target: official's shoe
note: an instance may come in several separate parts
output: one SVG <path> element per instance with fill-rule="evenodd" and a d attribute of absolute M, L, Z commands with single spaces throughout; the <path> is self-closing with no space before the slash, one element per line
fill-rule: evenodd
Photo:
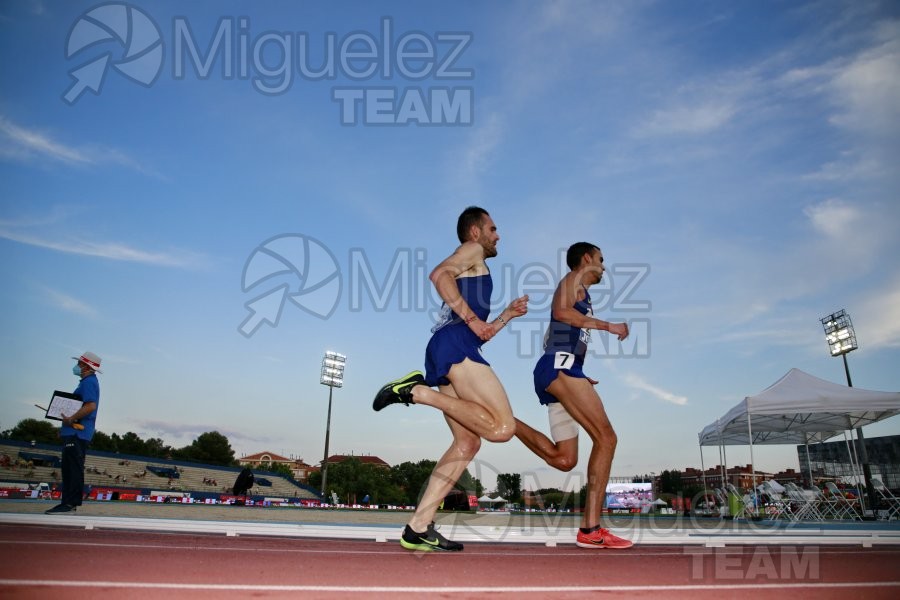
<path fill-rule="evenodd" d="M 409 525 L 406 526 L 400 540 L 401 546 L 406 549 L 421 551 L 463 551 L 463 544 L 451 541 L 446 538 L 436 531 L 434 522 L 431 522 L 424 533 L 418 533 L 412 530 Z"/>
<path fill-rule="evenodd" d="M 45 511 L 45 514 L 64 514 L 73 513 L 77 510 L 75 506 L 73 506 L 63 503 L 62 503 L 54 507 Z"/>
<path fill-rule="evenodd" d="M 633 542 L 616 536 L 612 534 L 606 528 L 598 528 L 588 533 L 584 533 L 579 529 L 576 539 L 576 545 L 583 548 L 592 548 L 623 549 L 633 547 Z"/>
<path fill-rule="evenodd" d="M 400 403 L 407 405 L 413 404 L 412 393 L 413 386 L 425 384 L 424 374 L 419 371 L 413 371 L 407 375 L 391 382 L 382 387 L 377 394 L 373 402 L 373 410 L 378 411 L 391 404 Z"/>

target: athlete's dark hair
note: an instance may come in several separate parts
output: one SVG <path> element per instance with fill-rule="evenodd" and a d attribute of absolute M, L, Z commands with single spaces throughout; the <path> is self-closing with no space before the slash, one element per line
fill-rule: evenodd
<path fill-rule="evenodd" d="M 600 249 L 596 245 L 586 242 L 577 242 L 569 247 L 567 251 L 566 260 L 568 267 L 572 270 L 576 269 L 580 264 L 583 256 L 594 251 L 599 251 Z"/>
<path fill-rule="evenodd" d="M 489 216 L 488 212 L 482 208 L 475 206 L 469 206 L 459 215 L 457 226 L 457 234 L 460 242 L 465 243 L 468 239 L 471 226 L 476 225 L 480 225 L 484 216 Z"/>

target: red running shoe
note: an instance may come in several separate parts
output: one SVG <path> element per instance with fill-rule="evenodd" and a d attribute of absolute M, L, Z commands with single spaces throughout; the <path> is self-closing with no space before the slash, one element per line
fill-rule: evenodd
<path fill-rule="evenodd" d="M 606 528 L 598 528 L 589 533 L 585 534 L 579 529 L 576 540 L 576 545 L 583 548 L 592 548 L 623 549 L 633 547 L 633 542 L 616 536 L 611 533 Z"/>

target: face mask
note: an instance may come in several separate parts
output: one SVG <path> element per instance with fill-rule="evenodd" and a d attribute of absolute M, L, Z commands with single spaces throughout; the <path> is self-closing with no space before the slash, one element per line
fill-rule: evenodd
<path fill-rule="evenodd" d="M 72 371 L 75 376 L 81 377 L 81 371 L 80 367 L 76 364 L 73 368 Z"/>

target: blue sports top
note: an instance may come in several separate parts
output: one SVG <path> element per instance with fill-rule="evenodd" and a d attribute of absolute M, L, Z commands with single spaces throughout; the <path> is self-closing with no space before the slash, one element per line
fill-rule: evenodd
<path fill-rule="evenodd" d="M 590 330 L 572 326 L 557 320 L 551 317 L 544 339 L 544 355 L 553 355 L 558 352 L 566 352 L 574 354 L 576 364 L 583 364 L 587 349 L 587 345 L 591 339 Z M 591 297 L 584 285 L 585 297 L 574 304 L 573 308 L 583 315 L 592 316 Z"/>
<path fill-rule="evenodd" d="M 92 402 L 98 404 L 93 412 L 77 421 L 85 428 L 82 430 L 78 430 L 70 426 L 63 424 L 60 431 L 61 437 L 70 436 L 74 436 L 87 441 L 91 441 L 95 431 L 95 422 L 99 406 L 99 399 L 100 395 L 99 382 L 96 374 L 92 374 L 82 378 L 74 392 L 85 403 Z"/>
<path fill-rule="evenodd" d="M 483 342 L 456 313 L 444 303 L 438 322 L 432 329 L 433 334 L 427 345 L 425 355 L 426 381 L 429 386 L 449 385 L 450 381 L 447 376 L 453 366 L 467 359 L 477 363 L 489 365 L 480 352 Z M 457 278 L 456 283 L 460 294 L 477 317 L 486 321 L 490 312 L 490 302 L 492 291 L 492 277 L 488 274 L 478 276 Z"/>
<path fill-rule="evenodd" d="M 482 275 L 469 277 L 461 277 L 456 279 L 457 287 L 461 296 L 479 319 L 486 321 L 490 314 L 493 286 L 490 272 Z M 462 319 L 444 303 L 437 324 L 430 330 L 434 333 L 448 325 L 459 324 L 465 325 Z"/>

